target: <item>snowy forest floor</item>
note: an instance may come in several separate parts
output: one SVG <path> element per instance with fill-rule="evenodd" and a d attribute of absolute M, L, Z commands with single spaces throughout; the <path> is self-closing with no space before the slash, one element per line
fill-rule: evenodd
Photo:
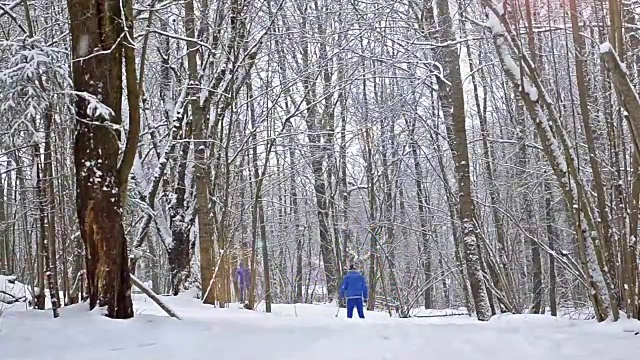
<path fill-rule="evenodd" d="M 640 327 L 640 322 L 625 319 L 617 323 L 598 324 L 594 321 L 559 319 L 544 315 L 501 315 L 484 324 L 465 316 L 399 319 L 382 312 L 366 312 L 366 320 L 346 319 L 346 309 L 341 309 L 337 318 L 335 305 L 274 305 L 272 314 L 235 308 L 217 309 L 203 304 L 186 294 L 175 298 L 163 298 L 184 320 L 170 319 L 150 300 L 143 295 L 135 295 L 136 318 L 126 321 L 110 320 L 100 315 L 99 311 L 89 312 L 86 303 L 62 309 L 60 318 L 53 321 L 50 311 L 24 310 L 24 303 L 6 306 L 0 320 L 0 359 L 58 359 L 62 360 L 91 359 L 138 359 L 307 360 L 373 360 L 384 359 L 483 360 L 571 360 L 575 359 L 624 360 L 635 358 L 640 347 L 640 336 L 633 335 Z"/>

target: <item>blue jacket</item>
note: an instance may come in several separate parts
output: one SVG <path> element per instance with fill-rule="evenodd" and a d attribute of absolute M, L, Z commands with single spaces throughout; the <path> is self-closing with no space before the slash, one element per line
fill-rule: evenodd
<path fill-rule="evenodd" d="M 340 289 L 340 298 L 362 298 L 366 300 L 368 299 L 368 290 L 365 278 L 358 272 L 354 270 L 350 270 L 345 276 L 342 285 Z"/>

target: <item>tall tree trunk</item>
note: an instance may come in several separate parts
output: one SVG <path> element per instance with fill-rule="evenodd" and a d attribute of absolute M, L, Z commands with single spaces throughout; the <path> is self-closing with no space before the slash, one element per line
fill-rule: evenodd
<path fill-rule="evenodd" d="M 134 42 L 135 37 L 133 29 L 134 25 L 133 0 L 124 0 L 117 1 L 113 0 L 124 12 L 118 20 L 124 19 L 125 22 L 123 30 L 125 34 L 121 39 L 123 43 L 122 52 L 124 59 L 124 67 L 126 74 L 127 104 L 128 106 L 128 129 L 125 146 L 119 166 L 119 188 L 122 206 L 126 205 L 128 183 L 129 175 L 135 161 L 138 147 L 140 132 L 140 88 L 136 71 L 136 59 L 135 52 L 136 48 Z M 143 70 L 143 65 L 141 64 L 141 70 Z M 141 81 L 143 78 L 141 73 Z"/>
<path fill-rule="evenodd" d="M 457 178 L 460 212 L 459 217 L 464 244 L 465 257 L 468 275 L 477 318 L 481 321 L 489 321 L 491 314 L 486 290 L 480 264 L 478 240 L 476 226 L 474 222 L 475 214 L 474 204 L 472 196 L 469 159 L 466 131 L 466 120 L 463 87 L 459 61 L 459 54 L 456 46 L 448 45 L 436 53 L 436 57 L 443 66 L 443 72 L 442 77 L 437 77 L 440 101 L 447 127 L 451 126 L 450 143 L 453 144 L 452 150 Z M 446 42 L 456 41 L 449 9 L 448 0 L 437 0 L 436 4 L 439 27 L 438 41 Z"/>
<path fill-rule="evenodd" d="M 251 122 L 254 129 L 252 134 L 252 138 L 254 145 L 252 149 L 252 157 L 253 179 L 256 184 L 252 209 L 252 229 L 253 243 L 251 263 L 252 279 L 252 290 L 249 299 L 249 304 L 250 308 L 254 308 L 255 304 L 255 281 L 257 270 L 255 265 L 257 249 L 256 248 L 258 236 L 260 236 L 261 248 L 261 252 L 263 259 L 263 271 L 265 298 L 266 312 L 271 312 L 272 297 L 271 292 L 271 284 L 268 252 L 267 245 L 267 239 L 265 218 L 262 195 L 262 189 L 269 161 L 269 156 L 272 147 L 273 141 L 269 142 L 268 148 L 264 163 L 261 172 L 258 164 L 257 139 L 255 130 L 258 126 L 255 111 L 251 111 Z M 251 92 L 251 86 L 249 86 L 249 92 Z"/>
<path fill-rule="evenodd" d="M 333 273 L 331 277 L 333 284 L 328 285 L 329 300 L 337 294 L 338 282 L 342 276 L 343 270 L 339 234 L 334 223 L 333 242 L 331 242 L 332 235 L 328 230 L 330 221 L 335 213 L 336 204 L 334 186 L 337 168 L 334 149 L 335 127 L 335 106 L 333 84 L 333 57 L 330 57 L 326 42 L 327 36 L 327 29 L 326 16 L 330 15 L 328 2 L 323 2 L 322 8 L 317 0 L 313 0 L 314 7 L 318 15 L 317 20 L 317 35 L 320 40 L 318 44 L 318 58 L 321 68 L 323 109 L 319 123 L 314 126 L 316 130 L 322 131 L 318 138 L 324 140 L 320 148 L 321 157 L 318 161 L 320 165 L 326 159 L 324 170 L 326 174 L 323 212 L 327 228 L 326 238 L 332 251 L 330 260 L 332 261 Z M 317 169 L 316 165 L 312 165 L 315 177 Z M 321 241 L 323 241 L 321 230 Z M 327 260 L 323 257 L 323 262 Z M 330 287 L 334 291 L 329 291 Z"/>
<path fill-rule="evenodd" d="M 297 177 L 299 176 L 298 167 L 298 161 L 296 155 L 296 146 L 297 142 L 295 138 L 293 125 L 289 121 L 284 128 L 288 134 L 288 154 L 290 166 L 288 184 L 289 182 L 289 203 L 291 210 L 291 223 L 292 229 L 291 234 L 295 240 L 294 269 L 294 301 L 301 304 L 304 301 L 303 292 L 303 264 L 304 238 L 304 233 L 298 200 Z M 281 42 L 277 36 L 274 40 L 279 75 L 284 77 L 287 73 L 284 51 Z M 290 100 L 291 98 L 291 93 L 288 88 L 282 89 L 286 97 L 285 102 L 285 106 L 287 113 L 291 113 L 293 105 Z"/>
<path fill-rule="evenodd" d="M 539 243 L 533 239 L 529 239 L 533 268 L 532 275 L 532 292 L 533 298 L 531 308 L 532 313 L 538 314 L 544 311 L 542 303 L 542 283 L 542 263 Z M 538 48 L 536 44 L 536 39 L 533 26 L 535 9 L 533 9 L 530 0 L 525 0 L 524 4 L 526 16 L 527 34 L 528 45 L 532 60 L 535 66 L 542 67 L 538 53 Z M 517 119 L 520 125 L 519 139 L 519 161 L 524 176 L 529 160 L 526 143 L 527 136 L 524 116 L 524 112 L 522 117 Z M 533 207 L 533 200 L 528 196 L 524 195 L 523 203 L 523 207 L 527 221 L 527 227 L 530 228 L 534 227 L 535 217 Z M 522 109 L 522 103 L 518 100 L 516 106 Z M 529 233 L 535 233 L 532 229 Z"/>
<path fill-rule="evenodd" d="M 495 156 L 493 147 L 488 140 L 489 134 L 487 120 L 487 94 L 489 90 L 486 85 L 486 81 L 483 69 L 476 71 L 469 41 L 465 45 L 468 58 L 474 97 L 475 109 L 477 111 L 482 140 L 482 152 L 484 159 L 484 167 L 486 174 L 488 185 L 488 190 L 492 213 L 493 221 L 496 233 L 497 247 L 497 252 L 495 259 L 491 258 L 487 259 L 491 272 L 492 282 L 498 292 L 503 293 L 498 297 L 505 311 L 519 313 L 520 309 L 517 305 L 515 292 L 515 288 L 512 272 L 509 266 L 506 253 L 507 244 L 504 226 L 504 221 L 499 211 L 499 191 L 494 172 Z M 477 75 L 479 73 L 483 88 L 484 100 L 483 107 L 480 102 Z M 467 37 L 466 23 L 462 22 L 461 26 L 463 35 Z M 487 247 L 491 246 L 487 242 Z"/>
<path fill-rule="evenodd" d="M 53 115 L 52 110 L 49 106 L 45 114 L 44 125 L 44 140 L 43 169 L 44 174 L 43 183 L 41 191 L 45 202 L 44 209 L 46 212 L 47 228 L 47 232 L 46 236 L 47 240 L 46 248 L 48 261 L 46 275 L 54 314 L 54 318 L 59 316 L 57 308 L 60 307 L 58 275 L 57 269 L 58 261 L 57 252 L 56 229 L 55 225 L 56 221 L 56 205 L 54 183 L 52 153 L 52 129 Z"/>
<path fill-rule="evenodd" d="M 298 196 L 296 182 L 296 171 L 297 167 L 296 152 L 292 135 L 289 139 L 290 142 L 289 153 L 290 162 L 291 166 L 289 178 L 290 205 L 292 209 L 293 233 L 296 245 L 295 250 L 295 273 L 294 277 L 295 287 L 295 301 L 299 303 L 303 302 L 303 259 L 304 239 L 301 222 L 302 220 L 300 217 L 298 203 Z M 293 130 L 292 126 L 289 126 L 289 132 Z"/>
<path fill-rule="evenodd" d="M 192 223 L 188 213 L 186 172 L 191 145 L 189 141 L 184 141 L 180 146 L 176 183 L 174 192 L 175 194 L 175 199 L 169 210 L 170 218 L 170 227 L 172 235 L 171 243 L 168 246 L 168 259 L 172 290 L 172 295 L 177 296 L 183 286 L 188 278 L 189 274 L 191 256 L 190 251 L 190 234 Z M 182 139 L 187 140 L 191 138 L 191 122 L 187 121 L 183 130 L 183 134 Z"/>
<path fill-rule="evenodd" d="M 266 147 L 262 169 L 260 170 L 258 164 L 258 156 L 257 147 L 258 141 L 256 133 L 258 125 L 256 114 L 253 104 L 250 104 L 250 110 L 251 124 L 254 130 L 251 135 L 254 145 L 252 149 L 252 159 L 253 177 L 256 185 L 252 210 L 252 230 L 253 238 L 251 266 L 252 270 L 252 281 L 255 282 L 255 275 L 256 271 L 255 267 L 257 232 L 260 231 L 261 251 L 263 259 L 263 272 L 265 296 L 266 312 L 271 312 L 272 299 L 271 286 L 271 278 L 268 249 L 267 244 L 267 233 L 262 191 L 265 177 L 266 177 L 271 153 L 275 144 L 276 137 L 269 137 Z M 252 309 L 255 304 L 255 288 L 252 282 L 252 289 L 249 300 L 249 305 Z M 286 118 L 281 132 L 289 127 L 290 118 Z M 250 81 L 247 84 L 247 92 L 252 95 L 252 87 Z"/>
<path fill-rule="evenodd" d="M 203 142 L 208 136 L 208 117 L 205 112 L 208 108 L 207 103 L 201 104 L 199 95 L 201 91 L 200 79 L 197 60 L 198 46 L 195 40 L 196 33 L 195 24 L 196 15 L 193 0 L 188 0 L 184 3 L 185 15 L 184 20 L 185 32 L 188 39 L 187 44 L 187 66 L 190 85 L 190 106 L 193 128 L 193 139 L 195 143 L 194 159 L 195 165 L 196 210 L 198 222 L 200 269 L 201 285 L 203 302 L 207 304 L 214 304 L 214 293 L 207 290 L 212 280 L 213 274 L 213 225 L 211 217 L 209 202 L 209 182 L 211 178 L 211 171 L 207 153 L 207 147 Z"/>
<path fill-rule="evenodd" d="M 633 179 L 631 192 L 631 196 L 627 196 L 627 199 L 622 198 L 620 199 L 629 201 L 625 205 L 633 210 L 628 215 L 622 217 L 627 223 L 623 225 L 628 228 L 629 232 L 623 232 L 627 244 L 620 243 L 618 250 L 623 259 L 619 264 L 621 275 L 618 284 L 621 294 L 627 317 L 630 318 L 640 319 L 640 274 L 639 270 L 640 260 L 637 253 L 638 245 L 638 225 L 640 193 L 640 159 L 636 155 L 636 161 L 632 164 L 633 172 Z M 635 3 L 625 3 L 626 6 L 624 12 L 626 24 L 625 27 L 630 28 L 637 26 L 640 19 L 636 14 Z M 636 50 L 631 58 L 628 62 L 633 62 L 635 66 L 635 81 L 636 93 L 638 89 L 638 80 L 640 77 L 640 54 Z M 628 36 L 628 45 L 630 49 L 637 49 L 640 45 L 640 34 L 636 31 L 629 31 Z M 630 156 L 633 157 L 633 151 Z M 620 181 L 620 185 L 624 184 Z"/>
<path fill-rule="evenodd" d="M 342 192 L 341 221 L 340 219 L 341 227 L 342 249 L 343 260 L 342 261 L 343 266 L 348 267 L 350 260 L 349 252 L 350 234 L 349 220 L 350 198 L 350 192 L 348 187 L 347 172 L 347 147 L 348 147 L 346 135 L 347 119 L 347 97 L 344 91 L 340 91 L 339 99 L 341 110 L 340 150 L 339 148 L 340 166 L 340 184 L 339 188 Z"/>
<path fill-rule="evenodd" d="M 40 155 L 39 144 L 34 144 L 33 161 L 35 163 L 37 179 L 35 199 L 38 203 L 38 210 L 39 214 L 38 221 L 38 226 L 36 246 L 36 285 L 38 290 L 36 291 L 35 296 L 34 307 L 39 310 L 45 310 L 46 299 L 45 292 L 45 272 L 47 271 L 45 263 L 45 256 L 47 256 L 45 244 L 46 240 L 45 223 L 42 201 L 40 191 L 41 182 L 39 169 L 40 165 Z"/>
<path fill-rule="evenodd" d="M 422 166 L 419 159 L 418 152 L 418 145 L 415 139 L 416 120 L 414 119 L 411 124 L 410 141 L 410 146 L 414 164 L 415 180 L 418 209 L 418 213 L 420 228 L 420 234 L 422 253 L 422 265 L 425 278 L 425 282 L 430 282 L 432 277 L 432 268 L 431 249 L 432 245 L 429 241 L 429 227 L 426 208 L 428 205 L 423 182 L 423 176 Z M 424 293 L 425 309 L 433 309 L 433 287 L 430 285 L 425 287 Z"/>
<path fill-rule="evenodd" d="M 74 240 L 72 234 L 73 230 L 69 225 L 68 215 L 66 211 L 68 203 L 65 195 L 69 193 L 69 186 L 67 186 L 66 164 L 65 160 L 68 156 L 66 149 L 57 152 L 56 163 L 56 168 L 58 169 L 57 184 L 58 192 L 53 197 L 57 197 L 60 211 L 57 213 L 58 215 L 61 227 L 60 238 L 63 240 L 61 244 L 62 262 L 62 273 L 63 303 L 69 306 L 71 299 L 71 284 L 69 276 L 69 261 L 74 261 L 76 256 L 73 252 L 71 245 Z M 67 137 L 68 130 L 64 129 L 59 135 L 60 142 L 65 143 L 71 138 Z"/>
<path fill-rule="evenodd" d="M 569 11 L 576 54 L 575 59 L 576 81 L 578 89 L 580 110 L 586 141 L 593 180 L 593 185 L 596 195 L 599 224 L 598 229 L 600 233 L 600 246 L 605 265 L 603 271 L 607 285 L 611 303 L 611 309 L 614 320 L 617 320 L 619 316 L 618 312 L 619 302 L 618 295 L 619 291 L 615 274 L 617 268 L 613 251 L 613 244 L 612 233 L 607 205 L 604 181 L 601 174 L 601 168 L 596 149 L 596 143 L 591 123 L 589 103 L 594 98 L 589 92 L 586 82 L 585 64 L 587 66 L 585 59 L 587 55 L 585 43 L 578 20 L 578 12 L 576 0 L 569 0 Z M 529 32 L 533 32 L 532 27 Z"/>
<path fill-rule="evenodd" d="M 369 216 L 368 220 L 369 224 L 368 232 L 369 244 L 369 266 L 368 270 L 369 286 L 369 301 L 367 305 L 368 310 L 373 311 L 375 308 L 377 280 L 376 277 L 376 259 L 378 256 L 378 242 L 379 226 L 375 225 L 376 219 L 376 208 L 377 204 L 375 192 L 375 180 L 373 172 L 373 150 L 372 152 L 373 141 L 372 130 L 368 128 L 363 130 L 364 134 L 365 162 L 365 171 L 367 180 Z"/>
<path fill-rule="evenodd" d="M 111 0 L 105 1 L 89 0 L 67 0 L 71 24 L 70 29 L 73 54 L 72 69 L 74 88 L 77 93 L 75 104 L 76 128 L 74 149 L 75 159 L 77 198 L 77 214 L 82 238 L 84 243 L 90 307 L 106 307 L 106 316 L 113 318 L 124 319 L 133 317 L 126 241 L 122 221 L 122 208 L 120 196 L 121 174 L 118 166 L 119 144 L 119 131 L 115 128 L 121 124 L 122 70 L 122 43 L 118 41 L 124 34 L 120 1 Z M 100 53 L 90 54 L 95 49 Z"/>
<path fill-rule="evenodd" d="M 9 226 L 6 220 L 6 213 L 5 188 L 3 179 L 3 175 L 0 175 L 0 274 L 8 274 L 9 254 L 9 240 L 7 235 L 8 231 L 7 230 Z"/>
<path fill-rule="evenodd" d="M 469 282 L 466 275 L 465 264 L 463 257 L 464 246 L 463 241 L 460 237 L 461 233 L 458 224 L 455 219 L 458 217 L 458 211 L 456 207 L 455 195 L 450 187 L 451 182 L 445 168 L 444 161 L 443 151 L 435 135 L 430 131 L 431 140 L 435 143 L 436 152 L 440 174 L 445 191 L 451 232 L 454 245 L 454 258 L 456 262 L 458 273 L 457 278 L 463 293 L 464 303 L 467 308 L 470 315 L 474 312 L 473 304 L 470 295 L 469 286 Z"/>
<path fill-rule="evenodd" d="M 385 240 L 382 242 L 387 249 L 384 254 L 384 259 L 389 267 L 389 291 L 395 295 L 393 300 L 402 304 L 401 295 L 396 275 L 395 256 L 396 237 L 394 220 L 395 202 L 395 198 L 394 194 L 397 190 L 398 180 L 393 181 L 394 169 L 394 161 L 397 156 L 397 152 L 395 140 L 395 126 L 393 121 L 386 125 L 383 116 L 380 121 L 382 135 L 380 139 L 381 143 L 380 150 L 381 148 L 382 181 L 384 188 L 384 196 L 383 217 Z M 385 91 L 384 82 L 380 92 L 381 96 L 381 103 L 384 103 Z M 379 270 L 384 273 L 384 266 Z M 394 189 L 394 182 L 396 186 Z"/>
<path fill-rule="evenodd" d="M 555 257 L 553 253 L 555 250 L 556 232 L 554 228 L 555 220 L 553 214 L 552 195 L 549 181 L 544 180 L 544 191 L 545 195 L 544 197 L 545 213 L 546 231 L 548 246 L 550 251 L 548 263 L 549 269 L 548 273 L 549 281 L 549 300 L 551 315 L 553 316 L 557 316 L 557 289 L 556 285 L 557 281 L 555 261 L 556 261 Z"/>
<path fill-rule="evenodd" d="M 40 250 L 37 256 L 42 259 L 44 276 L 51 300 L 53 316 L 55 318 L 59 318 L 59 309 L 60 305 L 59 296 L 59 292 L 54 281 L 52 269 L 55 265 L 51 261 L 51 255 L 48 244 L 49 231 L 47 221 L 48 216 L 47 211 L 48 209 L 46 187 L 43 177 L 43 167 L 41 161 L 40 145 L 36 143 L 34 152 L 36 156 L 34 160 L 36 163 L 36 178 L 37 196 L 39 216 L 39 232 L 38 230 Z M 44 299 L 44 288 L 41 286 L 40 291 Z"/>
<path fill-rule="evenodd" d="M 525 190 L 525 186 L 526 170 L 529 165 L 526 141 L 526 129 L 524 125 L 524 111 L 518 111 L 518 118 L 519 128 L 516 142 L 518 143 L 518 180 L 521 184 L 522 200 L 523 206 L 522 210 L 525 215 L 525 227 L 530 233 L 534 233 L 533 227 L 535 222 L 535 217 L 533 213 L 533 207 L 532 200 Z M 532 304 L 530 308 L 531 313 L 536 314 L 540 314 L 542 310 L 542 264 L 540 248 L 535 239 L 529 239 L 529 243 L 531 254 L 532 268 L 532 286 L 531 290 L 532 296 Z M 519 101 L 516 106 L 521 107 Z"/>
<path fill-rule="evenodd" d="M 326 185 L 324 179 L 324 167 L 323 162 L 324 155 L 315 149 L 320 143 L 318 129 L 314 124 L 309 130 L 309 135 L 311 146 L 311 161 L 312 171 L 314 175 L 314 188 L 316 199 L 317 213 L 319 226 L 320 248 L 327 286 L 327 292 L 330 300 L 336 295 L 337 287 L 337 282 L 334 251 L 328 222 L 328 207 L 326 189 Z"/>
<path fill-rule="evenodd" d="M 271 282 L 271 278 L 269 257 L 268 250 L 267 240 L 266 223 L 262 198 L 260 197 L 258 201 L 258 220 L 260 224 L 261 247 L 261 251 L 263 262 L 263 277 L 264 281 L 265 301 L 265 311 L 270 314 L 271 310 L 272 303 Z"/>
<path fill-rule="evenodd" d="M 324 164 L 326 156 L 322 142 L 322 122 L 324 113 L 319 113 L 317 103 L 318 99 L 316 87 L 316 79 L 312 73 L 303 78 L 303 84 L 305 95 L 305 104 L 307 108 L 307 115 L 305 119 L 307 127 L 307 136 L 310 146 L 310 160 L 313 176 L 318 222 L 320 245 L 320 251 L 323 264 L 329 299 L 337 294 L 337 284 L 335 254 L 330 235 L 326 184 L 324 178 L 325 168 Z M 302 65 L 311 68 L 311 59 L 310 44 L 305 41 L 302 47 Z M 306 5 L 302 10 L 301 29 L 311 30 L 307 23 L 308 15 Z M 326 74 L 323 74 L 323 80 L 327 83 Z M 325 57 L 325 62 L 327 54 L 323 53 Z"/>
<path fill-rule="evenodd" d="M 84 261 L 83 241 L 81 235 L 78 233 L 73 233 L 70 235 L 71 269 L 71 287 L 69 301 L 70 304 L 74 304 L 86 298 L 85 294 L 86 287 L 84 286 L 86 278 L 86 265 Z M 71 193 L 73 185 L 71 176 L 64 176 L 63 186 L 61 186 L 61 192 L 64 194 Z M 68 131 L 68 139 L 72 138 L 73 133 L 70 128 Z M 66 205 L 68 200 L 66 197 L 62 197 L 64 205 Z"/>

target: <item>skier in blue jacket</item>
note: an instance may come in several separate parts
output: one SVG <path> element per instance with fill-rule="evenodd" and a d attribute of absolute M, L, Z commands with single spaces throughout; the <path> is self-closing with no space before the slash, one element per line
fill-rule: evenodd
<path fill-rule="evenodd" d="M 354 265 L 350 265 L 349 271 L 345 276 L 340 291 L 340 298 L 346 298 L 347 312 L 347 317 L 352 319 L 353 313 L 353 308 L 356 307 L 359 318 L 364 319 L 364 315 L 363 302 L 367 302 L 368 298 L 368 290 L 365 278 L 356 270 Z"/>

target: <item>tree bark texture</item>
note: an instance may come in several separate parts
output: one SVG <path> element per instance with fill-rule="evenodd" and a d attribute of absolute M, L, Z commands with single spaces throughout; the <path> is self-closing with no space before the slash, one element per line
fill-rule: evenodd
<path fill-rule="evenodd" d="M 73 58 L 72 69 L 74 89 L 78 94 L 75 101 L 76 129 L 74 147 L 76 178 L 76 204 L 81 236 L 84 243 L 90 308 L 104 307 L 108 317 L 122 319 L 133 317 L 126 241 L 122 221 L 122 209 L 119 189 L 120 183 L 118 164 L 119 146 L 119 132 L 116 128 L 121 122 L 122 72 L 122 45 L 123 27 L 120 1 L 68 0 L 68 7 L 71 23 L 70 28 Z"/>

